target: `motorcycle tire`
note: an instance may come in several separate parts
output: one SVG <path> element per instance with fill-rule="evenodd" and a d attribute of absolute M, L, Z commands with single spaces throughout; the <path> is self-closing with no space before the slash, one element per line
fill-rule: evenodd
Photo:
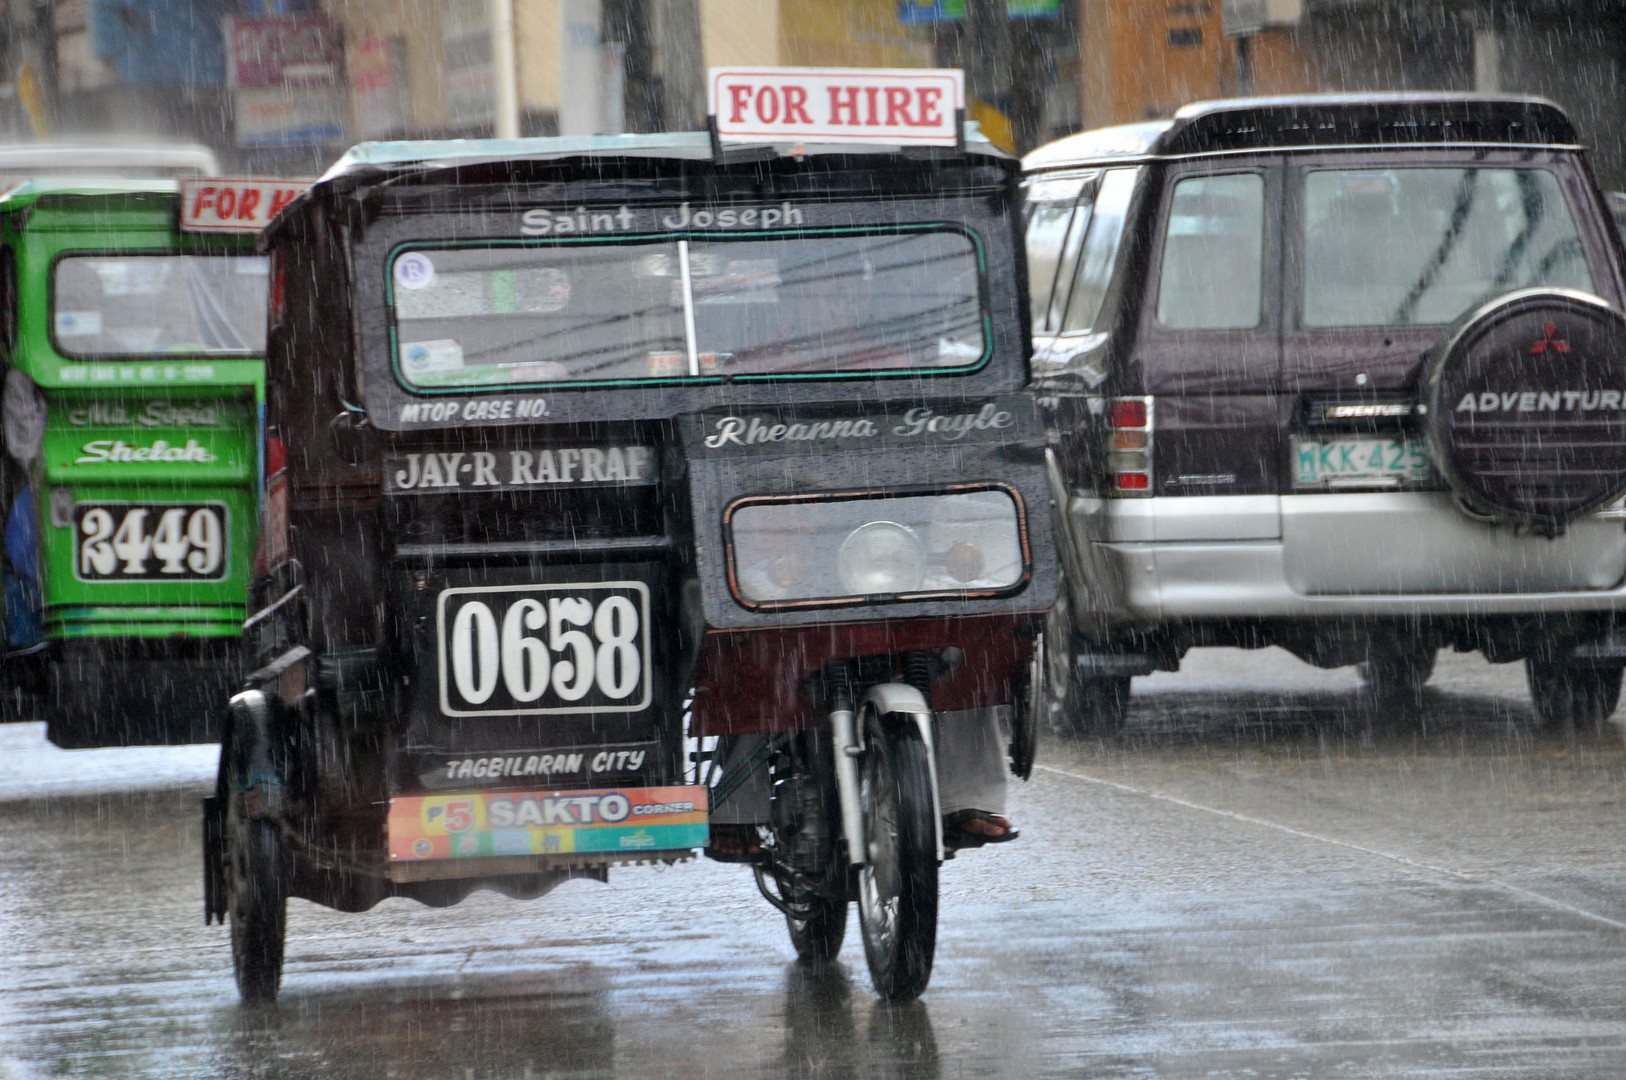
<path fill-rule="evenodd" d="M 837 958 L 844 941 L 848 917 L 848 900 L 835 900 L 821 897 L 812 901 L 810 917 L 800 920 L 787 915 L 786 920 L 790 938 L 799 960 L 808 963 L 826 963 Z"/>
<path fill-rule="evenodd" d="M 1049 695 L 1045 678 L 1050 661 L 1046 654 L 1046 636 L 1040 633 L 1035 642 L 1034 653 L 1019 680 L 1011 707 L 1011 735 L 1007 750 L 1011 774 L 1024 781 L 1030 778 L 1036 757 L 1040 720 L 1049 714 Z"/>
<path fill-rule="evenodd" d="M 927 751 L 917 728 L 910 721 L 890 723 L 866 709 L 864 720 L 864 752 L 860 762 L 860 795 L 863 808 L 866 856 L 858 881 L 859 922 L 872 983 L 881 998 L 891 1002 L 911 1001 L 924 991 L 930 978 L 935 948 L 939 894 L 935 810 Z"/>
<path fill-rule="evenodd" d="M 230 832 L 229 920 L 234 973 L 242 1000 L 248 1004 L 269 1004 L 277 998 L 283 965 L 286 930 L 286 899 L 281 838 L 274 824 L 264 820 L 238 821 Z"/>

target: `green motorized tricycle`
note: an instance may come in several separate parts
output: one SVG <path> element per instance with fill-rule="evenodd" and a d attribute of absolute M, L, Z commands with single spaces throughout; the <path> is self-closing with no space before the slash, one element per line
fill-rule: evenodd
<path fill-rule="evenodd" d="M 49 739 L 63 747 L 187 743 L 218 739 L 222 701 L 232 684 L 254 543 L 261 470 L 258 455 L 268 274 L 250 235 L 183 233 L 176 181 L 75 179 L 26 181 L 0 196 L 0 351 L 4 364 L 0 513 L 4 514 L 4 651 L 7 712 L 22 719 L 44 714 Z"/>

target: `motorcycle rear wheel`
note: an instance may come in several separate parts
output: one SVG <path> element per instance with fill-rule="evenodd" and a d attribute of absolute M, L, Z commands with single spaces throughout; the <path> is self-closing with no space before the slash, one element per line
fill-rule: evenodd
<path fill-rule="evenodd" d="M 867 709 L 864 718 L 864 753 L 860 761 L 860 795 L 863 808 L 866 856 L 858 881 L 859 922 L 872 983 L 882 998 L 894 1002 L 912 1000 L 925 990 L 930 978 L 935 948 L 939 893 L 934 804 L 927 751 L 917 728 L 911 722 L 887 724 Z"/>

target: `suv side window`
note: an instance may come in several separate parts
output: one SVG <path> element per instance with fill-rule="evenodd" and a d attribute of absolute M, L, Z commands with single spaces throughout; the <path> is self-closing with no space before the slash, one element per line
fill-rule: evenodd
<path fill-rule="evenodd" d="M 1135 168 L 1110 169 L 1102 176 L 1085 231 L 1061 328 L 1062 333 L 1081 333 L 1092 329 L 1106 295 L 1122 238 L 1129 206 L 1139 171 Z"/>
<path fill-rule="evenodd" d="M 1157 300 L 1157 321 L 1162 327 L 1179 330 L 1237 330 L 1258 327 L 1262 314 L 1265 178 L 1255 172 L 1189 177 L 1178 181 L 1172 193 L 1163 250 Z"/>
<path fill-rule="evenodd" d="M 1310 328 L 1449 324 L 1469 308 L 1517 288 L 1544 286 L 1596 291 L 1584 249 L 1557 177 L 1543 168 L 1411 167 L 1312 171 L 1305 175 L 1303 325 Z"/>
<path fill-rule="evenodd" d="M 1035 334 L 1053 334 L 1058 330 L 1081 240 L 1087 227 L 1099 177 L 1098 172 L 1039 178 L 1029 182 L 1027 194 L 1027 228 L 1026 235 L 1032 328 Z"/>

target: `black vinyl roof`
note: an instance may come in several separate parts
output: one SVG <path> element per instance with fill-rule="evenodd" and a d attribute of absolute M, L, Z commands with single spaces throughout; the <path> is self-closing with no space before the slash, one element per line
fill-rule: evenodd
<path fill-rule="evenodd" d="M 1117 157 L 1176 156 L 1241 150 L 1363 145 L 1447 144 L 1577 146 L 1575 127 L 1557 104 L 1537 97 L 1443 93 L 1369 93 L 1365 94 L 1326 94 L 1205 101 L 1183 106 L 1172 119 L 1100 129 L 1065 138 L 1034 151 L 1023 160 L 1027 169 L 1053 168 L 1084 160 Z"/>

